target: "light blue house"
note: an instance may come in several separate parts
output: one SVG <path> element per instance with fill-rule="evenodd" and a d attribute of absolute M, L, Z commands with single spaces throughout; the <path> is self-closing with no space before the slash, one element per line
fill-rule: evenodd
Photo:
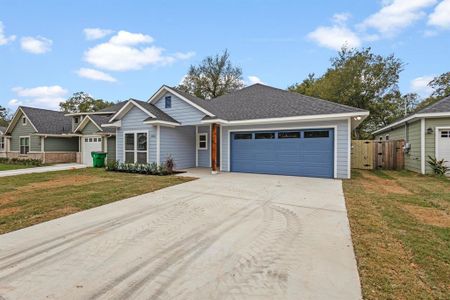
<path fill-rule="evenodd" d="M 176 169 L 183 169 L 195 167 L 210 167 L 213 172 L 226 171 L 334 178 L 350 178 L 350 168 L 351 130 L 360 124 L 368 115 L 367 111 L 262 85 L 256 84 L 230 94 L 209 100 L 203 100 L 172 87 L 162 86 L 147 102 L 130 99 L 105 123 L 100 126 L 111 131 L 115 128 L 115 157 L 119 162 L 134 163 L 163 163 L 171 156 L 174 160 Z"/>

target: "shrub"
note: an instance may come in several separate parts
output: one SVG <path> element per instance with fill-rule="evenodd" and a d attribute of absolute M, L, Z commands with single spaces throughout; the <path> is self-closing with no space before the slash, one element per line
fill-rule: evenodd
<path fill-rule="evenodd" d="M 7 164 L 17 165 L 36 166 L 41 166 L 43 165 L 42 160 L 36 159 L 28 159 L 10 158 L 0 158 L 0 163 Z"/>
<path fill-rule="evenodd" d="M 158 166 L 156 163 L 146 164 L 121 163 L 118 161 L 108 161 L 105 168 L 107 171 L 120 172 L 140 174 L 149 175 L 156 175 L 161 176 L 173 174 L 173 165 L 169 169 L 166 164 Z"/>
<path fill-rule="evenodd" d="M 443 159 L 439 160 L 429 155 L 428 157 L 428 161 L 427 161 L 431 168 L 432 168 L 435 175 L 443 176 L 444 175 L 450 170 L 450 168 L 446 166 L 447 161 L 446 161 Z"/>

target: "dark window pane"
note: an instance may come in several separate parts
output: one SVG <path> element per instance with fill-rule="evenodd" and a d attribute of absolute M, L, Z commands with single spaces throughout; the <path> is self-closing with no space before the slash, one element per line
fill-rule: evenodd
<path fill-rule="evenodd" d="M 134 150 L 134 134 L 125 134 L 125 150 Z"/>
<path fill-rule="evenodd" d="M 145 133 L 138 133 L 137 136 L 137 150 L 147 150 L 147 134 Z"/>
<path fill-rule="evenodd" d="M 207 143 L 204 141 L 200 141 L 199 144 L 199 149 L 206 149 L 207 147 Z"/>
<path fill-rule="evenodd" d="M 137 163 L 142 164 L 146 164 L 147 162 L 147 152 L 138 152 L 137 155 Z"/>
<path fill-rule="evenodd" d="M 279 132 L 278 134 L 278 138 L 281 139 L 296 138 L 300 138 L 300 132 Z"/>
<path fill-rule="evenodd" d="M 165 108 L 171 108 L 171 96 L 167 96 L 166 98 L 165 96 Z"/>
<path fill-rule="evenodd" d="M 242 133 L 238 134 L 235 134 L 234 137 L 235 140 L 244 139 L 252 139 L 252 134 L 250 133 Z"/>
<path fill-rule="evenodd" d="M 275 137 L 275 133 L 255 133 L 255 139 L 274 139 Z"/>
<path fill-rule="evenodd" d="M 125 163 L 134 163 L 134 152 L 125 152 Z"/>
<path fill-rule="evenodd" d="M 206 141 L 206 135 L 199 135 L 199 141 Z"/>
<path fill-rule="evenodd" d="M 329 131 L 305 131 L 304 134 L 304 138 L 325 138 L 329 137 Z"/>

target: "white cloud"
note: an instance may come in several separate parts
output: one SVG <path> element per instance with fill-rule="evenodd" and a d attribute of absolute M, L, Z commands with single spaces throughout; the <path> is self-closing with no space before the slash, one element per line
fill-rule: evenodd
<path fill-rule="evenodd" d="M 383 6 L 379 11 L 365 19 L 359 26 L 361 28 L 365 30 L 371 28 L 376 30 L 385 36 L 393 36 L 403 29 L 425 16 L 424 8 L 425 9 L 435 4 L 437 0 L 395 0 L 391 1 L 383 1 Z"/>
<path fill-rule="evenodd" d="M 443 0 L 436 6 L 434 12 L 429 15 L 428 24 L 446 29 L 450 29 L 450 0 Z"/>
<path fill-rule="evenodd" d="M 84 60 L 98 68 L 113 71 L 124 71 L 141 69 L 147 65 L 164 65 L 172 63 L 178 60 L 190 59 L 195 53 L 191 52 L 185 53 L 178 52 L 173 55 L 163 55 L 164 49 L 156 46 L 142 46 L 153 42 L 153 37 L 139 33 L 132 33 L 124 31 L 120 31 L 107 42 L 99 44 L 87 50 L 84 54 Z"/>
<path fill-rule="evenodd" d="M 85 28 L 83 31 L 87 40 L 93 40 L 100 39 L 104 37 L 113 33 L 114 32 L 113 30 L 97 28 Z"/>
<path fill-rule="evenodd" d="M 340 50 L 344 45 L 350 47 L 359 47 L 361 44 L 361 40 L 358 35 L 346 26 L 346 22 L 351 15 L 347 13 L 341 13 L 333 16 L 333 26 L 321 26 L 317 28 L 313 31 L 308 34 L 308 38 L 318 43 L 320 46 L 336 50 Z"/>
<path fill-rule="evenodd" d="M 88 78 L 88 79 L 104 81 L 110 82 L 114 82 L 118 81 L 115 78 L 108 74 L 94 69 L 86 68 L 82 68 L 75 72 L 81 77 Z"/>
<path fill-rule="evenodd" d="M 52 86 L 42 86 L 31 88 L 15 87 L 11 90 L 16 93 L 17 98 L 12 99 L 7 103 L 11 107 L 16 107 L 19 105 L 23 105 L 42 108 L 53 109 L 58 109 L 59 103 L 66 100 L 65 97 L 68 92 L 67 90 L 58 85 Z"/>
<path fill-rule="evenodd" d="M 44 37 L 38 36 L 36 37 L 25 37 L 21 38 L 21 47 L 24 51 L 35 54 L 42 54 L 51 51 L 51 47 L 53 43 L 53 41 Z"/>
<path fill-rule="evenodd" d="M 2 22 L 0 20 L 0 45 L 5 45 L 9 43 L 10 42 L 14 41 L 16 38 L 16 36 L 15 35 L 7 36 L 6 35 L 4 31 L 4 26 Z"/>
<path fill-rule="evenodd" d="M 411 81 L 410 86 L 411 91 L 416 93 L 422 96 L 423 97 L 427 97 L 433 92 L 432 88 L 428 86 L 428 83 L 433 80 L 434 76 L 423 76 L 415 78 Z"/>
<path fill-rule="evenodd" d="M 264 84 L 264 83 L 259 77 L 255 76 L 248 76 L 249 83 L 252 84 L 258 84 L 256 83 Z"/>
<path fill-rule="evenodd" d="M 155 40 L 150 36 L 139 33 L 133 33 L 121 30 L 108 41 L 113 44 L 120 45 L 135 45 L 145 43 L 151 43 Z"/>

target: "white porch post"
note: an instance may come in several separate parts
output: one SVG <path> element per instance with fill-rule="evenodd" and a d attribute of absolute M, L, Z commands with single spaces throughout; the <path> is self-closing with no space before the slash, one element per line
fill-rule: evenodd
<path fill-rule="evenodd" d="M 160 125 L 157 125 L 156 127 L 157 131 L 156 136 L 156 155 L 157 165 L 160 165 Z"/>
<path fill-rule="evenodd" d="M 195 128 L 195 143 L 196 159 L 196 167 L 198 167 L 198 125 L 196 125 Z"/>
<path fill-rule="evenodd" d="M 424 174 L 426 173 L 425 156 L 425 118 L 422 118 L 421 121 L 421 135 L 420 133 L 421 139 L 421 173 Z"/>

